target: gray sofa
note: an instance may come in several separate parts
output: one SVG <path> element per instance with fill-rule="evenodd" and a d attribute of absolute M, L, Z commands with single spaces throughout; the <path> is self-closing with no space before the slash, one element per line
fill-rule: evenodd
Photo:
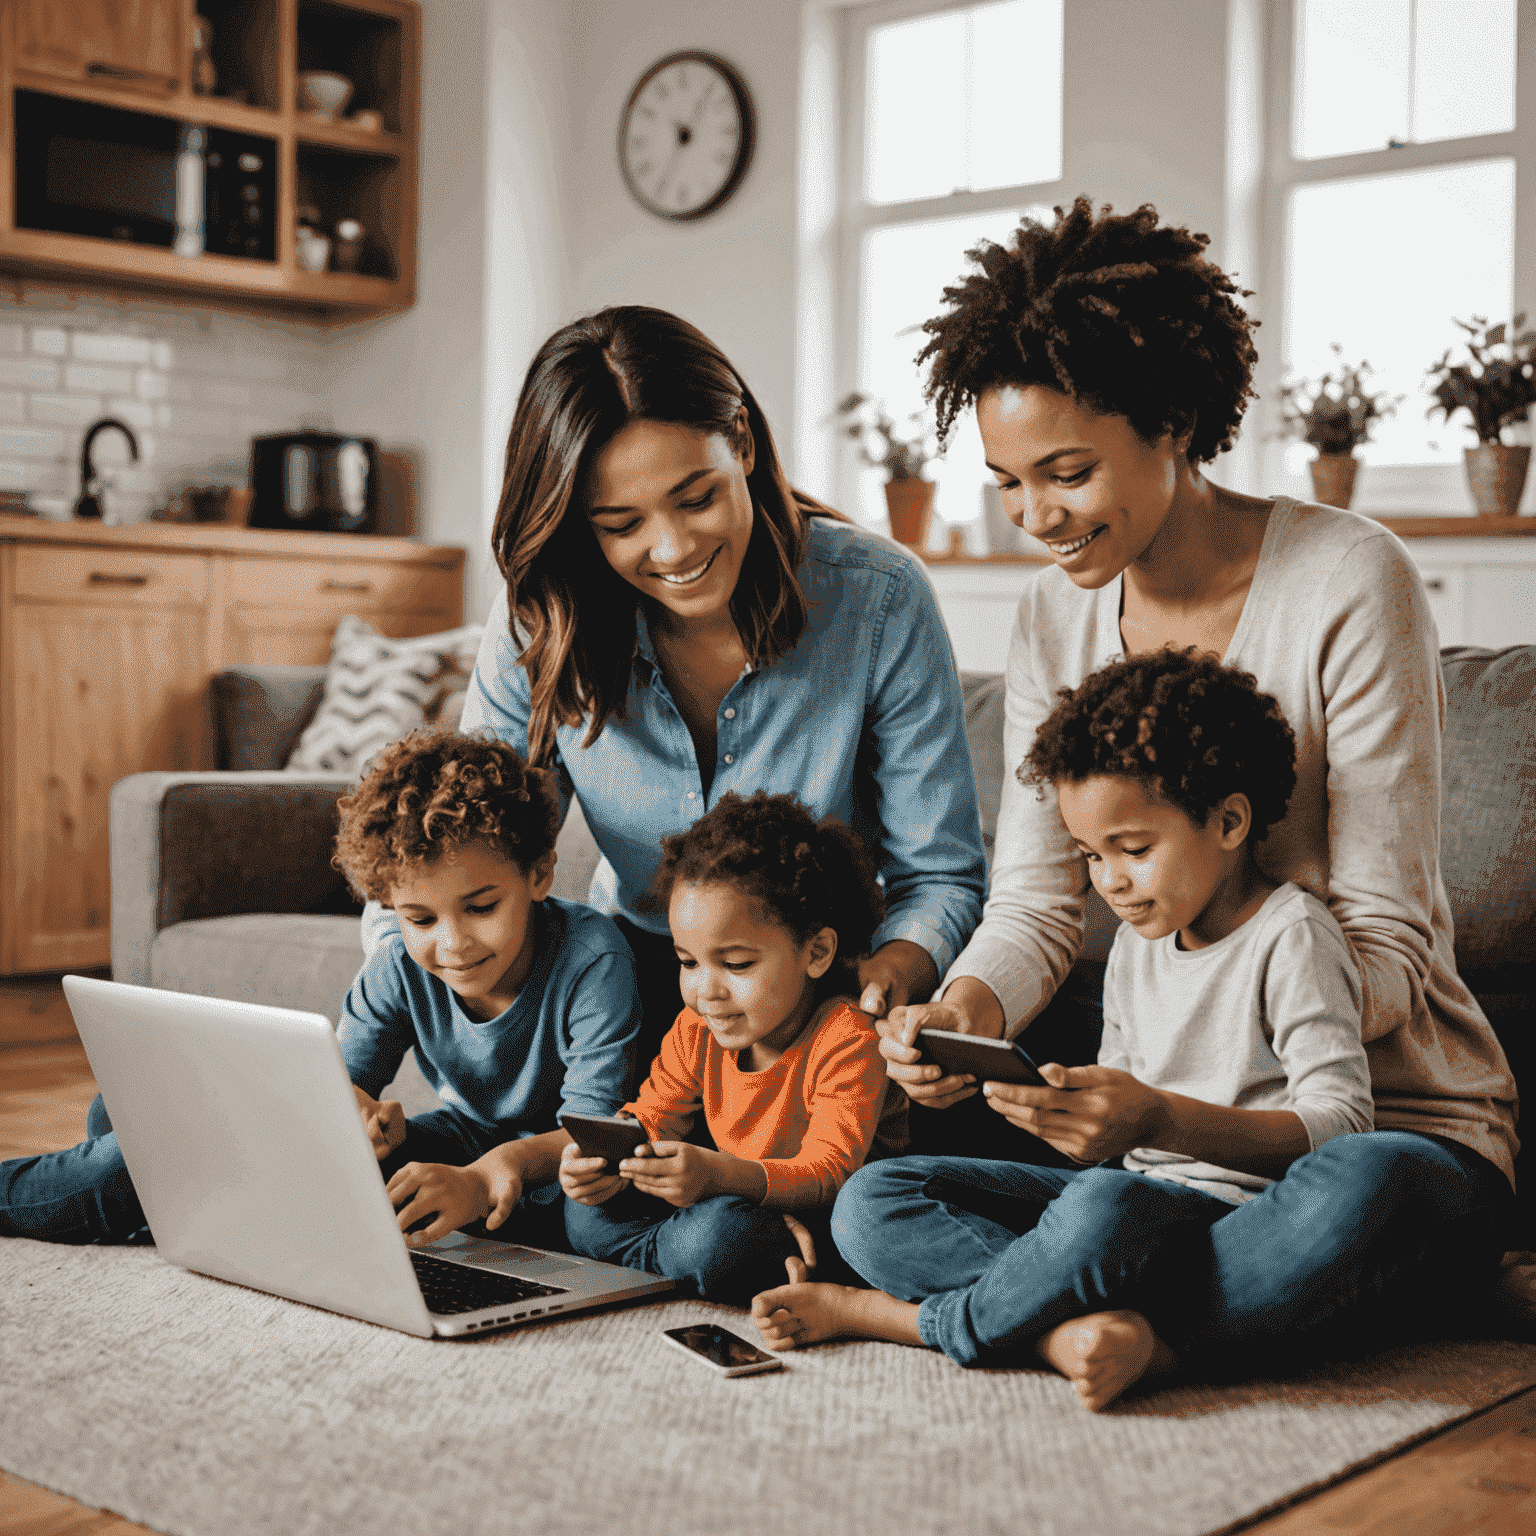
<path fill-rule="evenodd" d="M 357 904 L 330 860 L 338 800 L 349 780 L 276 771 L 317 703 L 323 668 L 241 668 L 214 679 L 213 704 L 223 772 L 138 774 L 117 782 L 111 800 L 112 962 L 116 979 L 175 990 L 267 1002 L 324 1013 L 333 1020 L 362 956 Z M 1455 923 L 1458 966 L 1499 1032 L 1519 1083 L 1536 1094 L 1536 662 L 1536 645 L 1494 651 L 1458 647 L 1442 653 L 1448 703 L 1444 742 L 1442 865 Z M 964 682 L 968 738 L 978 777 L 984 835 L 990 855 L 1003 771 L 1001 678 L 967 673 Z M 576 806 L 560 834 L 555 894 L 583 900 L 600 857 Z M 1536 1247 L 1536 1138 L 1522 1155 L 1519 1227 L 1511 1246 Z M 394 1090 L 413 1114 L 436 1102 L 408 1059 Z M 1106 954 L 1115 921 L 1093 898 L 1087 960 Z"/>

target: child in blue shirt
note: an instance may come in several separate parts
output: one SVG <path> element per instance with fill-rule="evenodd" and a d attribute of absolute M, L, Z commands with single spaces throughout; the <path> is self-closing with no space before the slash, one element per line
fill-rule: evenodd
<path fill-rule="evenodd" d="M 343 799 L 337 861 L 361 890 L 395 908 L 401 925 L 366 961 L 345 1002 L 338 1032 L 345 1062 L 403 1229 L 417 1245 L 483 1219 L 486 1231 L 504 1227 L 517 1211 L 517 1237 L 540 1246 L 565 1246 L 562 1193 L 555 1177 L 568 1134 L 556 1128 L 560 1109 L 609 1115 L 625 1100 L 641 1014 L 630 950 L 612 921 L 585 907 L 550 897 L 559 813 L 548 773 L 532 769 L 505 743 L 440 732 L 418 735 L 387 748 L 354 792 Z M 0 1162 L 0 1233 L 71 1243 L 147 1240 L 144 1216 L 100 1097 L 88 1115 L 88 1140 L 66 1151 Z M 445 1108 L 407 1120 L 398 1101 L 378 1099 L 410 1048 Z"/>
<path fill-rule="evenodd" d="M 625 1099 L 641 1014 L 630 949 L 611 920 L 579 904 L 551 898 L 559 810 L 550 778 L 502 741 L 441 733 L 411 737 L 384 750 L 358 788 L 342 800 L 337 862 L 364 894 L 394 909 L 400 923 L 367 960 L 345 1001 L 338 1032 L 344 1059 L 403 1230 L 417 1246 L 483 1220 L 486 1232 L 504 1227 L 517 1210 L 517 1237 L 540 1246 L 564 1246 L 563 1200 L 556 1176 L 568 1133 L 556 1127 L 559 1111 L 611 1115 Z M 378 1098 L 409 1048 L 445 1107 L 407 1120 L 399 1103 Z"/>

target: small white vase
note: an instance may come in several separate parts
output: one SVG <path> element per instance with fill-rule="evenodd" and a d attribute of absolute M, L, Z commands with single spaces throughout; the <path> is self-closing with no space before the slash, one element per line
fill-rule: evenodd
<path fill-rule="evenodd" d="M 295 253 L 299 265 L 308 272 L 316 273 L 325 272 L 330 257 L 331 243 L 330 238 L 307 226 L 300 226 L 296 232 Z"/>

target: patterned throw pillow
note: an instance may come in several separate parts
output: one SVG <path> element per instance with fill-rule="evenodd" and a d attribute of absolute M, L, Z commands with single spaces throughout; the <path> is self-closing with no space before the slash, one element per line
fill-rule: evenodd
<path fill-rule="evenodd" d="M 387 639 L 361 619 L 348 614 L 337 626 L 321 703 L 285 765 L 287 771 L 344 773 L 358 779 L 381 748 L 423 726 L 457 728 L 483 628 L 472 624 L 445 633 L 409 639 Z"/>

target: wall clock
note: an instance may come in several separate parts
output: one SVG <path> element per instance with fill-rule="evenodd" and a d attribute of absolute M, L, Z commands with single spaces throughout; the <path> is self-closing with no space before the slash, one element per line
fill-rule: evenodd
<path fill-rule="evenodd" d="M 743 77 L 723 59 L 703 51 L 683 51 L 668 55 L 649 68 L 636 84 L 623 111 L 618 132 L 618 159 L 625 183 L 636 200 L 649 211 L 668 220 L 685 221 L 701 218 L 721 206 L 739 186 L 751 160 L 755 138 L 755 117 L 750 95 Z"/>

